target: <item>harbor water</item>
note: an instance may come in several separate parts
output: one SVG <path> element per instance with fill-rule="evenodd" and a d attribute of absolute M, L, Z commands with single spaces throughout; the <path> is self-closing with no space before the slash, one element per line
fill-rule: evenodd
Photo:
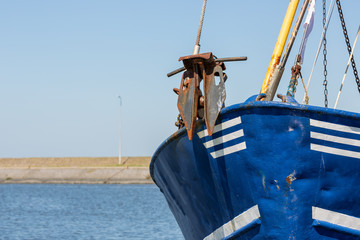
<path fill-rule="evenodd" d="M 0 239 L 18 240 L 31 239 L 127 239 L 184 239 L 178 226 L 168 207 L 164 197 L 155 185 L 111 185 L 63 184 L 0 184 Z"/>

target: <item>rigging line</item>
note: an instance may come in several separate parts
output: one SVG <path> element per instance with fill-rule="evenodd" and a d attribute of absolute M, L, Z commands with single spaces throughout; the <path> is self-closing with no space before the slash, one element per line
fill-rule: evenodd
<path fill-rule="evenodd" d="M 198 54 L 199 54 L 200 48 L 200 38 L 202 30 L 203 23 L 205 12 L 205 11 L 207 0 L 204 0 L 203 3 L 202 10 L 201 14 L 199 27 L 198 30 L 197 37 L 193 52 L 193 55 Z"/>
<path fill-rule="evenodd" d="M 343 33 L 345 38 L 345 42 L 347 46 L 348 53 L 350 54 L 351 52 L 351 45 L 349 39 L 345 22 L 341 6 L 340 0 L 336 0 L 337 5 L 342 28 L 343 28 Z M 360 81 L 356 67 L 354 56 L 353 57 L 351 60 L 353 71 L 358 90 L 360 93 Z"/>
<path fill-rule="evenodd" d="M 332 0 L 331 5 L 330 3 L 327 19 L 326 24 L 323 29 L 322 33 L 321 38 L 317 52 L 312 69 L 309 79 L 306 86 L 306 90 L 307 92 L 310 83 L 315 66 L 319 55 L 320 50 L 322 46 L 323 40 L 324 42 L 325 32 L 326 32 L 331 19 L 335 4 L 334 0 Z M 305 94 L 302 103 L 303 105 L 305 101 L 305 100 Z M 331 7 L 331 12 L 330 10 Z"/>
<path fill-rule="evenodd" d="M 360 25 L 358 29 L 358 30 L 354 44 L 352 48 L 351 54 L 350 54 L 346 69 L 343 77 L 339 92 L 337 96 L 336 103 L 335 101 L 334 109 L 336 109 L 338 102 L 342 89 L 347 73 L 349 67 L 353 54 L 357 41 L 358 37 L 359 37 L 360 27 Z"/>
<path fill-rule="evenodd" d="M 302 75 L 301 72 L 299 74 L 302 82 L 303 88 L 304 86 L 305 96 L 305 104 L 308 104 L 309 102 L 309 98 L 306 87 L 305 88 L 305 83 Z"/>

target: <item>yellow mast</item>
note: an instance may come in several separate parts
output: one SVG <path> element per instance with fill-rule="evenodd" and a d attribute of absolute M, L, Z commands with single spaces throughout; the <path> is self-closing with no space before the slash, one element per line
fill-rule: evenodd
<path fill-rule="evenodd" d="M 282 53 L 293 21 L 297 8 L 299 1 L 300 0 L 290 0 L 290 2 L 279 34 L 273 53 L 267 72 L 260 93 L 264 93 L 268 96 L 264 99 L 267 100 L 272 100 L 276 90 L 271 87 L 271 84 L 272 76 L 277 65 L 279 64 Z"/>

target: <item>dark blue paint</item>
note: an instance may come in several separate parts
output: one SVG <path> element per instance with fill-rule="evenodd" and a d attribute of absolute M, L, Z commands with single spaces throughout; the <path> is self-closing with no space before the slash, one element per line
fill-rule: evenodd
<path fill-rule="evenodd" d="M 336 225 L 321 221 L 316 220 L 313 222 L 313 226 L 318 229 L 322 229 L 325 233 L 326 229 L 329 235 L 329 232 L 335 232 L 339 235 L 336 237 L 342 239 L 349 238 L 360 237 L 360 231 L 359 231 L 352 229 L 346 228 Z"/>
<path fill-rule="evenodd" d="M 360 114 L 318 107 L 300 105 L 296 103 L 256 102 L 254 96 L 244 103 L 231 106 L 222 110 L 217 122 L 221 122 L 241 116 L 242 124 L 233 128 L 244 129 L 244 135 L 239 142 L 246 140 L 246 150 L 227 155 L 216 159 L 212 158 L 202 143 L 210 138 L 199 139 L 195 133 L 192 141 L 188 140 L 185 129 L 180 130 L 161 145 L 154 155 L 150 167 L 152 177 L 163 193 L 186 239 L 202 239 L 224 224 L 253 206 L 258 204 L 261 217 L 261 224 L 246 231 L 238 230 L 226 239 L 337 239 L 339 229 L 327 229 L 313 226 L 312 211 L 313 206 L 322 208 L 360 218 L 360 159 L 339 156 L 310 150 L 310 143 L 317 143 L 318 140 L 310 139 L 310 129 L 309 118 L 334 123 L 360 127 Z M 195 132 L 205 129 L 204 123 L 199 120 Z M 343 233 L 346 239 L 358 239 L 353 233 Z M 291 173 L 297 178 L 289 184 L 286 180 Z M 336 147 L 342 144 L 324 143 L 328 146 Z M 348 147 L 348 150 L 359 151 L 358 147 Z M 227 130 L 216 135 L 224 135 Z"/>
<path fill-rule="evenodd" d="M 249 224 L 246 226 L 239 229 L 233 233 L 223 239 L 225 240 L 238 239 L 236 238 L 240 235 L 244 235 L 243 236 L 246 234 L 247 236 L 251 230 L 256 230 L 254 229 L 260 226 L 261 222 L 259 219 L 253 221 Z M 258 230 L 258 228 L 256 232 L 257 234 Z"/>

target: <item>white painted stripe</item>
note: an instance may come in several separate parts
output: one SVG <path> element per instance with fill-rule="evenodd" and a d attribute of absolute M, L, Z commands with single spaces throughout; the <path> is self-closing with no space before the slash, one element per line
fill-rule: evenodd
<path fill-rule="evenodd" d="M 360 152 L 358 152 L 347 150 L 337 148 L 329 147 L 321 145 L 315 144 L 310 144 L 310 149 L 316 151 L 332 154 L 337 155 L 348 157 L 356 158 L 360 159 Z"/>
<path fill-rule="evenodd" d="M 231 127 L 236 125 L 241 124 L 241 117 L 236 117 L 238 118 L 234 118 L 219 124 L 215 125 L 213 133 L 219 132 L 220 131 Z M 197 133 L 200 139 L 201 138 L 208 136 L 208 132 L 207 129 L 204 130 Z"/>
<path fill-rule="evenodd" d="M 355 146 L 360 147 L 360 140 L 356 140 L 348 138 L 339 137 L 331 135 L 319 133 L 317 132 L 310 132 L 310 137 L 316 139 L 317 139 L 334 142 L 337 143 L 345 144 Z"/>
<path fill-rule="evenodd" d="M 258 205 L 256 205 L 254 206 L 243 213 L 234 218 L 235 228 L 237 230 L 244 227 L 260 217 L 260 213 L 258 207 Z"/>
<path fill-rule="evenodd" d="M 241 142 L 241 143 L 235 145 L 222 149 L 219 150 L 214 152 L 210 153 L 213 158 L 217 158 L 223 156 L 236 152 L 246 149 L 246 144 L 245 142 Z"/>
<path fill-rule="evenodd" d="M 321 221 L 326 222 L 343 227 L 352 229 L 356 230 L 360 230 L 360 218 L 358 218 L 348 215 L 328 210 L 316 207 L 312 207 L 312 218 Z"/>
<path fill-rule="evenodd" d="M 233 219 L 226 223 L 222 226 L 217 229 L 206 237 L 205 236 L 204 240 L 215 240 L 222 239 L 228 236 L 239 229 L 240 229 L 260 218 L 260 213 L 258 207 L 258 205 L 256 205 L 241 214 L 240 214 Z"/>
<path fill-rule="evenodd" d="M 360 136 L 360 128 L 354 127 L 338 124 L 331 123 L 327 122 L 310 119 L 310 125 L 312 126 L 319 127 L 327 129 L 333 130 L 350 133 L 357 134 L 359 134 Z"/>
<path fill-rule="evenodd" d="M 243 130 L 241 129 L 237 131 L 220 137 L 209 141 L 204 143 L 204 145 L 207 149 L 208 148 L 224 143 L 240 137 L 244 136 Z"/>

